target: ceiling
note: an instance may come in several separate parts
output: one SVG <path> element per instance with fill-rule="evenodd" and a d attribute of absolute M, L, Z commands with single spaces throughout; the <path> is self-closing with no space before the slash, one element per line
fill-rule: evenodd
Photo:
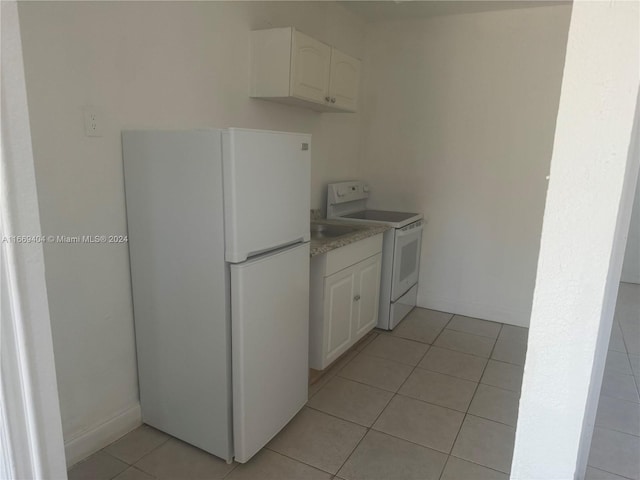
<path fill-rule="evenodd" d="M 568 0 L 563 1 L 555 0 L 521 0 L 517 1 L 501 0 L 484 1 L 480 0 L 442 0 L 438 1 L 428 0 L 392 0 L 364 1 L 353 0 L 339 2 L 348 9 L 360 15 L 368 22 L 378 22 L 392 20 L 396 20 L 468 13 L 474 13 L 487 11 L 555 5 L 567 5 L 572 3 Z"/>

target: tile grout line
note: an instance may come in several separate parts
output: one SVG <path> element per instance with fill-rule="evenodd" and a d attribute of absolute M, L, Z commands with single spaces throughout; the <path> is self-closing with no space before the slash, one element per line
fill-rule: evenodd
<path fill-rule="evenodd" d="M 439 477 L 442 478 L 451 457 L 465 461 L 502 474 L 506 473 L 495 469 L 455 455 L 451 453 L 446 453 L 394 435 L 374 429 L 373 427 L 389 405 L 393 399 L 399 396 L 413 399 L 421 402 L 459 412 L 461 411 L 426 401 L 421 399 L 408 396 L 399 392 L 418 368 L 422 370 L 464 380 L 471 381 L 471 380 L 460 377 L 430 370 L 419 366 L 434 345 L 436 341 L 455 317 L 457 315 L 452 315 L 448 322 L 440 330 L 431 344 L 417 340 L 396 336 L 398 338 L 411 341 L 429 346 L 416 365 L 409 365 L 402 363 L 383 357 L 379 357 L 375 355 L 365 354 L 367 356 L 385 359 L 397 364 L 413 367 L 408 375 L 395 392 L 344 377 L 338 374 L 343 370 L 361 354 L 376 337 L 382 334 L 377 333 L 361 350 L 352 350 L 355 354 L 331 375 L 327 377 L 327 381 L 309 398 L 309 400 L 320 392 L 333 378 L 337 377 L 386 392 L 391 393 L 390 398 L 377 416 L 370 427 L 365 426 L 309 406 L 305 405 L 308 408 L 338 419 L 358 426 L 365 429 L 364 434 L 335 473 L 332 473 L 310 464 L 276 451 L 266 446 L 264 448 L 269 451 L 286 458 L 297 463 L 305 465 L 318 471 L 327 473 L 336 479 L 340 471 L 353 455 L 369 432 L 374 431 L 432 451 L 447 455 Z M 494 342 L 488 358 L 455 350 L 449 349 L 445 347 L 437 346 L 439 348 L 476 357 L 485 359 L 486 361 L 479 378 L 468 406 L 464 413 L 463 420 L 454 440 L 450 450 L 452 451 L 457 441 L 467 417 L 476 417 L 485 419 L 485 417 L 469 413 L 469 409 L 477 393 L 483 377 L 487 369 L 489 360 L 500 363 L 517 366 L 522 368 L 522 365 L 520 365 L 491 358 L 493 354 L 504 328 L 505 324 L 501 324 L 499 333 Z M 105 450 L 109 447 L 121 439 L 117 440 L 91 455 L 103 452 L 108 456 L 126 465 L 126 468 L 111 478 L 115 478 L 131 468 L 156 478 L 155 476 L 136 465 L 138 463 L 164 445 L 174 437 L 169 436 L 167 438 L 133 463 L 121 459 Z M 634 437 L 639 436 L 630 433 L 621 431 L 607 427 L 596 425 L 599 429 L 615 432 Z M 602 396 L 637 406 L 639 402 L 622 399 L 601 394 L 601 398 Z M 227 478 L 240 464 L 233 462 L 235 465 L 221 478 Z M 599 471 L 620 475 L 596 466 L 588 465 L 589 467 Z M 518 391 L 511 390 L 500 387 L 484 384 L 507 392 L 518 393 Z M 638 390 L 639 384 L 639 379 L 634 373 L 631 374 L 634 378 L 636 390 Z M 491 419 L 486 420 L 508 426 L 513 429 L 513 426 Z M 616 352 L 619 353 L 624 353 L 630 362 L 629 352 Z M 621 372 L 612 372 L 622 375 L 629 375 Z M 476 335 L 468 332 L 460 331 L 471 335 Z M 71 468 L 84 462 L 83 460 Z M 620 476 L 625 479 L 629 477 Z M 458 331 L 452 329 L 447 330 Z M 483 337 L 483 335 L 476 336 Z"/>
<path fill-rule="evenodd" d="M 480 381 L 484 375 L 489 362 L 488 360 L 485 364 L 481 374 L 480 379 L 477 384 L 466 411 L 457 433 L 455 437 L 448 457 L 444 467 L 439 478 L 441 480 L 442 476 L 451 456 L 456 444 L 464 424 L 469 414 L 468 411 L 474 399 L 480 384 Z M 499 336 L 502 331 L 504 324 L 501 324 L 501 326 L 495 341 L 489 354 L 489 358 L 490 360 L 492 355 L 498 340 Z M 506 474 L 509 475 L 509 473 Z"/>
<path fill-rule="evenodd" d="M 413 365 L 399 362 L 396 360 L 371 354 L 363 351 L 365 350 L 358 351 L 356 355 L 342 366 L 336 373 L 327 377 L 327 382 L 314 393 L 309 399 L 317 395 L 321 390 L 325 388 L 327 383 L 335 377 L 339 377 L 343 379 L 390 393 L 397 394 L 399 390 L 404 384 L 409 377 L 402 383 L 398 389 L 394 391 L 370 384 L 344 376 L 340 375 L 340 372 L 344 369 L 359 356 L 363 355 L 366 357 L 371 357 L 386 360 L 398 365 L 409 367 L 413 367 L 409 375 L 409 376 L 417 369 L 426 371 L 469 382 L 479 383 L 480 378 L 477 382 L 468 378 L 459 377 L 453 375 L 432 370 L 418 366 L 434 346 L 435 345 L 416 340 L 410 340 L 429 347 L 421 357 L 417 364 Z M 435 347 L 440 348 L 453 352 L 470 355 L 488 361 L 490 358 L 474 355 L 445 348 L 446 347 Z M 434 339 L 434 343 L 438 337 L 446 328 L 446 323 L 441 329 Z M 440 406 L 442 405 L 433 404 L 420 399 L 416 399 L 429 404 Z M 510 392 L 514 391 L 498 387 L 493 387 Z M 410 398 L 414 398 L 407 395 L 401 395 Z M 399 337 L 400 339 L 409 340 L 402 337 Z M 509 362 L 500 362 L 504 364 Z M 449 408 L 448 406 L 443 408 Z M 510 365 L 516 365 L 514 364 L 509 364 Z"/>
<path fill-rule="evenodd" d="M 382 414 L 391 402 L 395 396 L 394 393 L 389 399 L 381 410 L 372 423 L 371 426 L 367 427 L 365 433 L 355 446 L 341 465 L 335 475 L 337 476 L 338 474 L 346 464 L 360 445 L 364 439 L 369 433 Z"/>
<path fill-rule="evenodd" d="M 640 438 L 640 435 L 638 435 L 623 431 L 608 427 L 600 425 L 596 423 L 595 425 L 594 423 L 594 428 L 597 428 L 614 432 L 633 437 Z"/>
<path fill-rule="evenodd" d="M 306 401 L 305 407 L 319 412 L 360 427 L 366 429 L 363 435 L 340 466 L 335 473 L 328 472 L 325 470 L 321 470 L 336 477 L 340 471 L 348 461 L 363 440 L 369 432 L 371 428 L 336 416 L 309 406 L 308 403 L 311 398 L 317 395 L 320 391 L 326 387 L 326 383 Z M 367 343 L 361 350 L 355 350 L 357 353 L 330 378 L 327 383 L 333 378 L 339 376 L 343 379 L 351 381 L 389 393 L 393 394 L 382 409 L 372 424 L 373 425 L 392 400 L 395 393 L 370 385 L 340 376 L 339 374 L 344 368 L 363 353 L 364 349 L 381 334 L 376 333 L 376 336 L 369 341 Z M 291 460 L 300 461 L 290 457 L 286 457 L 293 459 Z M 277 453 L 275 450 L 268 449 Z M 311 465 L 314 468 L 318 468 Z"/>
<path fill-rule="evenodd" d="M 422 341 L 404 338 L 399 336 L 395 337 L 401 339 L 424 345 L 428 347 L 418 362 L 414 365 L 409 365 L 405 363 L 401 363 L 384 357 L 379 357 L 365 353 L 364 351 L 380 334 L 376 332 L 376 335 L 371 338 L 360 350 L 353 350 L 354 355 L 332 374 L 327 377 L 327 381 L 310 398 L 316 395 L 334 378 L 339 376 L 343 379 L 385 392 L 392 394 L 389 399 L 376 417 L 370 427 L 365 426 L 323 411 L 306 405 L 306 407 L 338 419 L 358 426 L 365 429 L 364 435 L 349 454 L 336 473 L 332 473 L 289 456 L 271 449 L 272 448 L 264 447 L 268 450 L 298 463 L 306 465 L 319 471 L 325 472 L 331 475 L 338 475 L 338 473 L 344 466 L 352 456 L 355 451 L 361 443 L 366 435 L 372 430 L 378 432 L 380 431 L 374 429 L 373 426 L 384 412 L 394 398 L 398 396 L 409 398 L 425 403 L 461 413 L 465 413 L 459 410 L 425 401 L 421 399 L 398 393 L 414 372 L 418 369 L 432 372 L 431 370 L 425 369 L 418 366 L 430 350 L 437 339 L 446 329 L 455 316 L 456 315 L 452 315 L 444 326 L 440 328 L 438 333 L 431 344 Z M 412 367 L 411 371 L 405 379 L 395 391 L 390 391 L 371 385 L 344 377 L 339 375 L 341 371 L 345 369 L 355 358 L 360 356 L 361 352 L 368 356 L 385 359 L 401 365 Z M 127 466 L 126 470 L 129 468 L 133 468 L 146 474 L 153 476 L 152 474 L 146 471 L 136 464 L 138 463 L 164 445 L 174 437 L 168 436 L 167 438 L 133 463 L 126 462 L 105 451 L 108 456 L 120 461 Z M 381 433 L 408 443 L 442 454 L 447 455 L 447 459 L 444 464 L 442 474 L 450 456 L 453 456 L 449 453 L 446 453 L 406 439 L 389 434 L 385 432 L 379 432 Z M 479 387 L 480 382 L 490 358 L 482 357 L 471 354 L 470 355 L 480 358 L 484 358 L 486 362 L 479 379 L 476 383 L 476 387 L 469 403 L 469 406 Z M 227 478 L 240 465 L 235 462 L 232 463 L 236 463 L 231 470 L 225 473 L 223 478 Z M 456 378 L 461 380 L 472 381 L 468 379 L 433 371 L 433 373 L 444 375 L 452 378 Z M 453 352 L 468 354 L 467 352 L 460 352 L 443 347 L 439 347 Z M 490 355 L 492 353 L 498 338 L 496 336 Z M 101 451 L 107 449 L 110 444 L 106 447 L 104 447 Z M 479 464 L 476 464 L 486 468 L 490 468 Z M 467 460 L 471 463 L 475 464 L 477 463 Z M 111 443 L 113 444 L 119 440 L 119 439 Z M 121 474 L 123 472 L 119 472 L 116 476 Z M 465 334 L 470 332 L 461 332 Z M 510 362 L 501 362 L 505 364 Z M 510 390 L 501 389 L 501 390 L 510 391 Z M 483 337 L 482 335 L 478 335 L 479 337 Z M 466 414 L 462 419 L 466 418 Z M 458 433 L 459 435 L 460 430 L 459 428 Z"/>
<path fill-rule="evenodd" d="M 502 363 L 506 363 L 510 365 L 516 365 L 520 367 L 524 366 L 516 363 L 510 362 L 503 360 L 494 359 L 491 356 L 498 340 L 496 337 L 490 353 L 487 357 L 468 352 L 457 350 L 443 346 L 433 344 L 433 346 L 455 352 L 473 356 L 479 358 L 497 361 Z M 484 337 L 480 335 L 477 335 L 466 332 L 457 332 L 460 333 L 465 333 L 471 335 L 478 336 L 482 338 L 492 338 L 490 337 Z M 522 344 L 526 345 L 526 343 L 522 342 L 515 342 Z M 447 330 L 454 331 L 449 329 Z"/>
<path fill-rule="evenodd" d="M 498 340 L 499 334 L 495 338 L 464 331 L 454 330 L 447 327 L 449 323 L 448 321 L 431 343 L 423 342 L 422 341 L 393 335 L 388 333 L 382 333 L 377 335 L 385 335 L 431 346 L 462 354 L 469 355 L 478 358 L 486 359 L 521 367 L 525 366 L 520 364 L 492 358 L 493 351 Z M 464 351 L 453 349 L 445 346 L 435 345 L 436 341 L 445 330 L 447 330 L 488 339 L 493 339 L 494 343 L 489 356 L 484 356 Z M 528 342 L 524 342 L 517 340 L 513 341 L 522 345 L 527 345 Z M 390 360 L 403 365 L 409 365 L 396 361 L 398 360 Z M 365 354 L 371 356 L 376 356 L 376 358 L 387 358 L 369 354 Z M 500 324 L 501 326 L 500 332 L 505 324 Z M 364 353 L 362 350 L 360 353 Z"/>
<path fill-rule="evenodd" d="M 336 473 L 332 473 L 317 466 L 312 465 L 303 461 L 290 456 L 281 452 L 277 451 L 273 449 L 268 446 L 263 447 L 263 449 L 265 449 L 273 453 L 280 455 L 293 461 L 307 466 L 322 472 L 333 476 L 337 475 L 337 471 Z"/>
<path fill-rule="evenodd" d="M 464 333 L 479 336 L 484 338 L 488 338 L 493 339 L 497 341 L 498 340 L 498 336 L 494 337 L 489 335 L 485 335 L 477 333 L 475 333 L 450 327 L 448 330 L 453 331 L 460 333 Z M 499 323 L 500 327 L 498 330 L 499 333 L 502 329 L 502 325 L 504 324 L 500 324 Z M 524 343 L 518 340 L 514 340 L 519 343 Z M 491 322 L 494 323 L 498 323 L 496 322 Z"/>
<path fill-rule="evenodd" d="M 640 405 L 640 401 L 630 400 L 614 397 L 605 393 L 604 394 L 601 390 L 599 399 L 602 397 L 604 397 L 622 402 L 629 403 L 635 405 Z"/>
<path fill-rule="evenodd" d="M 640 382 L 639 378 L 634 375 L 632 375 L 634 383 L 635 383 L 637 393 L 640 399 Z M 634 401 L 633 403 L 635 403 Z"/>
<path fill-rule="evenodd" d="M 345 351 L 328 366 L 320 372 L 322 372 L 317 381 L 310 385 L 310 387 L 324 378 L 335 376 L 328 373 L 335 368 L 339 363 L 347 358 L 351 354 L 353 354 L 354 358 L 372 342 L 379 334 L 373 328 Z M 343 365 L 340 370 L 344 367 Z"/>
<path fill-rule="evenodd" d="M 500 474 L 509 476 L 510 474 L 496 469 L 491 467 L 488 467 L 485 465 L 480 464 L 474 461 L 470 460 L 451 454 L 449 455 L 450 459 L 451 457 L 469 463 L 473 464 Z M 447 462 L 448 464 L 448 459 Z M 444 469 L 443 472 L 444 474 Z"/>
<path fill-rule="evenodd" d="M 445 376 L 459 380 L 476 383 L 480 383 L 478 378 L 478 381 L 474 380 L 464 377 L 456 376 L 449 373 L 445 373 L 427 368 L 426 367 L 422 367 L 419 365 L 417 365 L 416 368 L 423 371 L 437 374 Z M 485 359 L 487 364 L 489 359 Z M 508 391 L 510 391 L 506 389 L 502 389 Z M 497 387 L 495 388 L 499 388 L 501 387 Z"/>
<path fill-rule="evenodd" d="M 438 404 L 397 392 L 393 392 L 360 382 L 355 381 L 344 377 L 339 377 L 345 380 L 353 382 L 365 386 L 379 390 L 381 392 L 393 394 L 392 395 L 374 421 L 371 426 L 364 425 L 318 408 L 306 404 L 305 407 L 315 411 L 348 423 L 388 435 L 408 442 L 426 448 L 443 453 L 442 451 L 394 435 L 374 428 L 375 423 L 391 401 L 397 396 L 417 401 L 429 405 L 441 408 L 466 415 L 486 420 L 512 428 L 516 428 L 514 426 L 497 420 L 485 417 L 481 415 L 467 412 L 469 407 L 464 411 Z M 509 393 L 518 393 L 513 391 L 486 385 Z M 478 387 L 478 382 L 472 382 Z M 469 406 L 474 397 L 472 396 Z"/>
<path fill-rule="evenodd" d="M 409 364 L 407 363 L 403 363 L 396 360 L 390 359 L 387 357 L 376 355 L 362 351 L 357 355 L 363 354 L 370 357 L 378 358 L 386 360 L 388 360 L 397 364 L 398 364 L 411 367 L 415 367 L 416 365 Z M 426 345 L 431 346 L 430 344 L 422 343 L 420 341 L 420 345 Z M 426 354 L 426 350 L 424 354 L 420 357 L 420 362 L 424 356 Z"/>
<path fill-rule="evenodd" d="M 389 392 L 393 394 L 392 395 L 376 417 L 370 426 L 369 426 L 360 440 L 349 454 L 338 470 L 335 475 L 339 473 L 349 460 L 362 442 L 372 429 L 375 424 L 397 394 L 397 391 L 401 388 L 402 383 L 395 392 Z M 423 355 L 424 356 L 431 346 L 429 346 Z M 411 374 L 415 368 L 415 366 L 407 377 L 408 378 Z M 359 353 L 361 354 L 368 355 L 363 353 L 364 349 Z M 422 356 L 418 362 L 418 363 L 422 360 Z M 381 358 L 380 356 L 375 358 Z M 400 363 L 399 361 L 394 363 Z"/>
<path fill-rule="evenodd" d="M 626 354 L 627 360 L 631 371 L 631 375 L 635 384 L 636 388 L 636 392 L 638 395 L 639 400 L 640 398 L 640 381 L 639 377 L 637 377 L 631 362 L 631 360 L 629 352 L 627 350 Z M 623 335 L 623 343 L 624 341 L 624 333 Z M 626 343 L 625 345 L 625 350 L 626 348 Z"/>
<path fill-rule="evenodd" d="M 234 465 L 227 473 L 222 476 L 221 480 L 223 480 L 227 478 L 233 472 L 239 467 L 240 463 L 236 462 L 232 458 L 232 465 Z"/>
<path fill-rule="evenodd" d="M 339 420 L 367 429 L 367 430 L 372 428 L 372 426 L 363 425 L 352 420 L 348 420 L 331 413 L 324 411 L 314 407 L 308 406 L 304 407 L 315 411 Z M 391 400 L 391 399 L 385 404 L 385 406 L 382 410 L 386 407 Z M 378 417 L 377 415 L 374 424 Z M 393 394 L 392 397 L 393 399 Z"/>
<path fill-rule="evenodd" d="M 452 314 L 448 321 L 438 333 L 425 353 L 398 389 L 394 398 L 399 395 L 398 393 L 404 385 L 414 372 L 419 364 L 423 361 L 430 349 L 433 347 L 437 340 L 447 328 L 447 327 L 455 317 L 455 314 Z M 451 452 L 455 443 L 455 438 L 450 449 L 445 455 L 447 456 L 440 472 L 439 479 L 441 478 L 443 474 L 450 457 Z M 460 425 L 460 429 L 465 418 L 463 415 L 463 420 Z M 456 436 L 457 439 L 457 433 Z"/>
<path fill-rule="evenodd" d="M 622 341 L 625 349 L 625 353 L 628 355 L 629 352 L 625 338 L 624 331 L 622 330 L 622 326 L 619 321 L 615 318 L 615 308 L 614 311 L 614 316 L 612 328 L 616 323 L 620 331 Z M 611 339 L 611 335 L 610 333 L 609 342 L 610 344 Z M 616 307 L 617 305 L 617 298 L 616 300 Z"/>
<path fill-rule="evenodd" d="M 284 456 L 294 461 L 299 462 L 316 469 L 334 476 L 332 478 L 337 476 L 340 470 L 348 460 L 370 430 L 370 428 L 344 419 L 312 407 L 308 405 L 309 401 L 323 390 L 332 379 L 336 377 L 352 381 L 356 381 L 339 376 L 340 371 L 341 371 L 357 357 L 360 355 L 366 346 L 360 350 L 354 349 L 355 355 L 337 370 L 335 374 L 328 377 L 326 382 L 312 395 L 308 399 L 303 408 L 308 408 L 360 427 L 366 429 L 364 434 L 350 453 L 345 461 L 340 466 L 336 472 L 332 473 L 315 466 L 311 465 L 272 449 L 266 445 L 264 448 L 273 452 Z M 379 390 L 387 392 L 389 391 L 365 384 L 361 382 L 355 382 L 363 385 L 379 389 Z M 377 332 L 375 337 L 367 342 L 367 345 L 371 343 L 379 334 Z M 382 411 L 386 408 L 391 399 L 390 399 L 385 406 Z"/>
<path fill-rule="evenodd" d="M 336 372 L 331 375 L 327 372 L 327 374 L 322 377 L 326 380 L 323 385 L 320 386 L 317 391 L 312 394 L 312 395 L 307 398 L 307 403 L 321 391 L 333 378 L 338 377 L 340 372 L 357 357 L 363 352 L 355 350 L 353 352 L 354 354 L 352 358 L 345 362 L 345 364 L 338 368 Z M 344 376 L 339 378 L 345 378 Z M 337 359 L 336 363 L 339 361 Z"/>
<path fill-rule="evenodd" d="M 611 472 L 600 467 L 596 467 L 589 464 L 587 464 L 587 468 L 591 468 L 597 470 L 601 472 L 607 473 L 609 474 L 618 476 L 623 479 L 628 480 L 635 480 L 632 478 L 628 477 L 612 472 Z"/>
<path fill-rule="evenodd" d="M 413 445 L 422 448 L 444 455 L 448 457 L 453 457 L 494 471 L 505 475 L 505 473 L 490 467 L 485 466 L 470 460 L 455 456 L 444 452 L 415 442 L 383 431 L 376 430 L 372 428 L 362 427 L 367 428 L 367 431 L 363 437 L 363 438 L 371 431 L 382 434 Z M 347 462 L 362 441 L 362 438 L 361 440 L 341 466 L 337 473 L 333 474 L 316 466 L 311 465 L 282 453 L 274 450 L 268 447 L 263 447 L 272 452 L 283 456 L 297 462 L 337 477 L 340 470 Z M 361 427 L 363 425 L 355 424 Z"/>
<path fill-rule="evenodd" d="M 413 368 L 409 374 L 395 392 L 393 392 L 393 396 L 389 400 L 385 406 L 380 412 L 375 419 L 371 425 L 371 427 L 368 427 L 365 433 L 357 444 L 347 457 L 338 470 L 335 475 L 337 476 L 338 474 L 346 464 L 360 445 L 364 439 L 369 433 L 373 428 L 373 427 L 380 417 L 384 412 L 389 405 L 398 394 L 397 392 L 401 389 L 404 384 L 411 375 L 419 363 L 420 363 L 431 347 L 428 343 L 429 346 L 425 352 L 417 363 Z M 446 323 L 440 332 L 436 337 L 446 328 Z M 447 325 L 454 316 L 453 313 L 451 317 L 447 322 Z M 421 445 L 419 445 L 425 448 L 429 448 Z M 419 343 L 425 343 L 421 342 L 416 342 Z M 364 352 L 360 352 L 361 354 Z"/>
<path fill-rule="evenodd" d="M 624 331 L 620 323 L 615 317 L 615 311 L 614 316 L 612 327 L 612 330 L 616 324 L 620 332 L 622 342 L 625 349 L 625 353 L 628 361 L 631 368 L 633 379 L 636 387 L 636 391 L 640 397 L 640 384 L 631 365 L 629 349 L 628 349 Z M 609 343 L 608 348 L 610 344 L 612 332 L 609 338 Z M 617 306 L 617 299 L 616 304 Z"/>
<path fill-rule="evenodd" d="M 441 479 L 445 471 L 451 457 L 451 452 L 452 452 L 463 424 L 466 417 L 466 413 L 463 417 L 455 437 L 452 443 L 451 448 L 448 454 L 441 471 L 438 477 L 439 480 Z M 451 321 L 455 316 L 454 314 L 449 321 L 441 331 L 436 337 L 433 342 L 435 344 L 436 341 L 444 331 L 446 327 Z M 480 381 L 482 373 L 479 380 Z M 473 400 L 473 395 L 471 400 Z M 483 372 L 484 374 L 484 367 Z M 475 390 L 474 393 L 475 396 Z M 486 368 L 486 363 L 485 366 Z"/>
<path fill-rule="evenodd" d="M 126 471 L 130 468 L 132 468 L 140 472 L 153 478 L 153 479 L 157 479 L 158 477 L 149 473 L 134 465 L 131 465 Z M 124 473 L 124 471 L 120 473 Z M 115 478 L 117 477 L 112 477 Z"/>
<path fill-rule="evenodd" d="M 165 444 L 174 437 L 162 431 L 163 434 L 168 435 L 166 439 L 139 458 L 133 463 L 130 463 L 124 460 L 117 457 L 106 450 L 109 447 L 119 441 L 125 436 L 142 427 L 142 426 L 146 426 L 156 429 L 144 423 L 138 427 L 117 440 L 108 445 L 99 451 L 104 453 L 117 460 L 127 465 L 126 469 L 114 476 L 109 479 L 111 480 L 119 475 L 128 469 L 128 468 L 133 467 L 142 472 L 154 478 L 158 478 L 156 476 L 144 470 L 140 467 L 136 465 L 141 460 L 146 457 Z"/>
<path fill-rule="evenodd" d="M 93 453 L 84 459 L 77 463 L 67 470 L 68 472 L 75 468 L 79 465 L 88 461 L 92 457 L 100 453 L 106 454 L 107 456 L 120 462 L 127 466 L 124 470 L 109 478 L 111 480 L 130 468 L 134 468 L 154 478 L 158 478 L 136 465 L 137 463 L 165 444 L 174 437 L 144 423 L 142 424 L 129 432 L 110 443 L 108 445 Z M 168 437 L 163 441 L 139 458 L 133 463 L 124 460 L 116 456 L 107 450 L 109 447 L 118 442 L 128 435 L 145 426 L 152 428 L 159 431 Z"/>
<path fill-rule="evenodd" d="M 414 342 L 423 345 L 428 345 L 427 349 L 418 362 L 414 365 L 410 365 L 386 358 L 364 353 L 364 350 L 381 334 L 376 332 L 376 335 L 368 341 L 366 343 L 360 350 L 352 350 L 356 354 L 343 365 L 333 374 L 327 377 L 326 383 L 315 392 L 309 399 L 310 399 L 316 395 L 334 378 L 338 376 L 346 380 L 355 382 L 368 387 L 377 389 L 384 392 L 391 393 L 392 395 L 373 422 L 370 427 L 365 426 L 339 417 L 307 405 L 305 405 L 306 407 L 330 416 L 340 420 L 345 421 L 366 429 L 366 430 L 363 436 L 351 452 L 335 474 L 328 472 L 319 468 L 283 454 L 274 450 L 264 447 L 277 454 L 282 455 L 292 460 L 309 466 L 318 470 L 323 471 L 332 475 L 337 475 L 351 457 L 362 441 L 371 430 L 378 431 L 373 429 L 374 425 L 393 399 L 397 396 L 401 396 L 407 398 L 414 398 L 409 396 L 398 393 L 418 367 L 422 370 L 431 371 L 427 369 L 423 369 L 418 366 L 430 350 L 437 339 L 446 329 L 455 316 L 456 315 L 452 315 L 445 325 L 440 330 L 431 344 L 417 340 L 400 337 L 395 337 L 397 338 Z M 366 356 L 385 359 L 401 365 L 413 367 L 409 374 L 395 392 L 387 390 L 361 382 L 340 376 L 340 372 L 346 368 L 349 364 L 363 353 Z M 133 467 L 143 472 L 152 476 L 154 476 L 136 465 L 136 464 L 159 448 L 170 440 L 172 437 L 170 436 L 144 455 L 134 463 L 132 464 L 122 461 L 128 466 L 127 468 Z M 395 437 L 394 435 L 389 435 L 391 436 L 423 448 L 426 448 L 439 453 L 446 454 L 447 458 L 443 467 L 443 472 L 450 455 L 443 452 L 399 437 Z M 466 412 L 435 404 L 416 398 L 415 400 L 431 405 L 449 409 L 450 410 L 465 414 L 463 418 L 463 423 L 466 416 Z M 479 380 L 476 382 L 476 387 L 469 403 L 470 405 L 476 393 L 480 383 L 480 381 L 490 358 L 490 357 L 485 359 L 488 361 L 486 362 Z M 230 471 L 225 474 L 223 478 L 225 478 L 233 472 L 237 468 L 239 464 L 236 464 Z M 449 375 L 438 372 L 432 372 L 459 379 L 461 378 L 451 375 Z M 498 337 L 496 337 L 490 355 L 493 353 Z M 480 358 L 485 358 L 465 352 L 457 352 L 468 354 Z M 122 460 L 104 451 L 110 456 L 120 461 Z M 456 352 L 456 350 L 447 349 L 446 347 L 438 347 L 448 350 Z M 457 434 L 452 447 L 457 439 Z M 485 337 L 481 335 L 477 335 L 486 338 L 491 338 L 489 337 Z M 388 435 L 386 432 L 379 432 Z M 501 323 L 500 332 L 502 329 L 502 325 Z M 467 379 L 461 379 L 463 380 L 472 381 Z M 457 433 L 459 434 L 461 426 Z M 468 332 L 460 332 L 465 333 L 471 334 Z M 502 362 L 506 364 L 510 362 Z M 469 405 L 466 410 L 468 411 Z M 484 418 L 483 416 L 478 418 Z M 500 421 L 495 423 L 501 423 Z"/>
<path fill-rule="evenodd" d="M 522 368 L 524 366 L 490 358 L 473 355 L 476 358 L 482 359 L 486 361 L 483 371 L 479 380 L 477 381 L 464 377 L 460 377 L 446 373 L 441 372 L 416 365 L 415 368 L 433 373 L 435 373 L 458 379 L 482 384 L 510 392 L 520 393 L 520 390 L 514 390 L 494 385 L 481 382 L 482 376 L 489 361 Z M 387 390 L 381 387 L 372 385 L 344 376 L 340 375 L 340 373 L 347 365 L 343 366 L 339 372 L 329 378 L 337 376 L 351 381 L 383 390 L 389 392 L 396 393 L 395 391 Z M 363 352 L 359 352 L 358 356 L 362 355 L 375 358 L 386 360 L 399 365 L 410 367 L 414 367 L 414 366 L 398 362 L 388 358 L 371 355 Z M 441 348 L 451 352 L 472 355 L 467 353 L 444 348 L 425 343 L 424 345 L 437 348 Z M 311 396 L 314 396 L 327 385 L 323 385 L 319 390 Z M 419 363 L 421 362 L 431 349 L 430 347 L 429 349 L 422 358 Z M 357 357 L 355 356 L 347 363 L 351 363 Z"/>
<path fill-rule="evenodd" d="M 132 464 L 131 465 L 133 466 L 164 445 L 176 437 L 171 436 L 171 435 L 164 432 L 161 432 L 168 436 L 165 440 L 155 447 L 138 459 Z M 145 473 L 150 473 L 145 471 Z M 151 427 L 154 428 L 156 427 Z"/>
<path fill-rule="evenodd" d="M 439 337 L 446 328 L 446 327 L 451 321 L 455 316 L 453 313 L 451 317 L 445 325 L 436 336 L 431 344 L 427 344 L 429 346 L 425 352 L 414 366 L 409 374 L 405 379 L 400 385 L 394 394 L 398 395 L 398 393 L 406 383 L 418 366 L 423 360 L 429 351 L 433 346 Z"/>

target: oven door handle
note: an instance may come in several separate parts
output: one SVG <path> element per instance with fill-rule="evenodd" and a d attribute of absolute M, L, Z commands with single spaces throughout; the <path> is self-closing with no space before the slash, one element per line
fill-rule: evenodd
<path fill-rule="evenodd" d="M 421 223 L 420 225 L 410 229 L 405 230 L 401 229 L 399 229 L 396 233 L 396 238 L 400 238 L 406 236 L 419 232 L 423 230 L 423 224 Z"/>

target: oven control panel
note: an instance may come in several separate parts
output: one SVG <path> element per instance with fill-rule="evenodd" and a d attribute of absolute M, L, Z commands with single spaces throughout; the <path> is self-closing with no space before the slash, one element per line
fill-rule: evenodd
<path fill-rule="evenodd" d="M 416 229 L 416 228 L 421 229 L 423 225 L 423 220 L 419 220 L 415 222 L 405 226 L 400 229 L 403 232 L 405 232 Z"/>
<path fill-rule="evenodd" d="M 359 200 L 364 200 L 368 198 L 369 194 L 369 186 L 365 182 L 359 181 L 350 181 L 348 182 L 344 182 L 329 184 L 327 194 L 329 203 L 334 205 Z"/>

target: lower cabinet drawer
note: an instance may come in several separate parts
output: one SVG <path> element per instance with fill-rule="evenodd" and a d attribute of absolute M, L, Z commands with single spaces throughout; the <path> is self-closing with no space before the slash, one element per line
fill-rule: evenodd
<path fill-rule="evenodd" d="M 325 268 L 325 276 L 331 275 L 351 265 L 353 265 L 374 255 L 382 251 L 383 234 L 379 234 L 331 251 L 326 253 Z"/>

